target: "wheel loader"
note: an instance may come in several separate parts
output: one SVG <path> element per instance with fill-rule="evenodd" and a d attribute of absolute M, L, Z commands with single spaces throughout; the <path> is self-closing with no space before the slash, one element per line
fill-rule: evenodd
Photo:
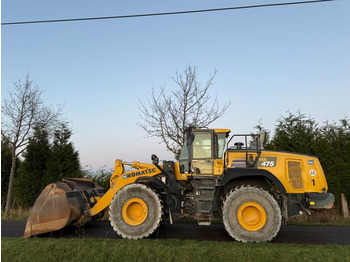
<path fill-rule="evenodd" d="M 233 135 L 228 139 L 231 131 L 227 129 L 214 129 L 189 127 L 186 131 L 186 138 L 178 161 L 164 161 L 160 166 L 158 156 L 152 155 L 152 164 L 137 162 L 128 163 L 119 159 L 115 161 L 115 168 L 110 180 L 110 189 L 106 191 L 88 179 L 67 179 L 48 185 L 39 196 L 32 208 L 25 229 L 24 238 L 57 230 L 67 226 L 81 226 L 94 219 L 100 218 L 108 212 L 111 225 L 119 236 L 129 239 L 140 239 L 149 236 L 157 229 L 161 222 L 167 220 L 172 224 L 175 217 L 189 217 L 195 219 L 199 225 L 210 225 L 213 220 L 221 220 L 228 233 L 233 239 L 243 242 L 267 242 L 272 240 L 278 233 L 282 224 L 286 224 L 288 218 L 306 213 L 310 215 L 310 209 L 325 209 L 333 207 L 334 197 L 331 193 L 327 193 L 327 182 L 318 157 L 294 153 L 264 150 L 262 146 L 262 134 L 247 134 Z M 129 165 L 129 172 L 124 168 Z"/>

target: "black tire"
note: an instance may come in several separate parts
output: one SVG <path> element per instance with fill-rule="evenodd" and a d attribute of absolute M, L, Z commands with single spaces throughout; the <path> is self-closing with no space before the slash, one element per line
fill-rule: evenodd
<path fill-rule="evenodd" d="M 129 239 L 139 239 L 147 237 L 155 231 L 159 225 L 161 221 L 163 210 L 161 202 L 157 194 L 153 190 L 142 184 L 130 184 L 119 190 L 112 200 L 110 205 L 109 218 L 111 224 L 113 228 L 121 237 Z"/>
<path fill-rule="evenodd" d="M 252 186 L 242 186 L 232 190 L 227 194 L 222 207 L 223 221 L 225 228 L 231 237 L 238 241 L 245 242 L 267 242 L 272 240 L 276 236 L 280 229 L 282 220 L 280 208 L 274 197 L 268 192 L 260 188 Z"/>

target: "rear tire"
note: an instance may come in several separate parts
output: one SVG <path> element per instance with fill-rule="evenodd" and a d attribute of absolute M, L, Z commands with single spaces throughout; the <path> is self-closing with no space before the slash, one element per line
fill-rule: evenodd
<path fill-rule="evenodd" d="M 277 202 L 271 194 L 261 188 L 250 186 L 241 186 L 230 191 L 226 196 L 223 202 L 222 212 L 223 214 L 223 222 L 227 231 L 235 240 L 243 242 L 264 242 L 271 241 L 276 236 L 280 229 L 282 218 L 280 208 Z"/>
<path fill-rule="evenodd" d="M 147 237 L 154 232 L 159 225 L 162 217 L 163 209 L 161 202 L 157 194 L 153 190 L 142 184 L 130 184 L 118 191 L 111 201 L 109 216 L 110 222 L 113 228 L 121 237 L 129 239 L 139 239 Z"/>

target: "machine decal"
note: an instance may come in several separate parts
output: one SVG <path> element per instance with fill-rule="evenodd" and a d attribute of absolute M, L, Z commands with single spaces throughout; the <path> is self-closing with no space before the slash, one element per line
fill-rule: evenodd
<path fill-rule="evenodd" d="M 316 170 L 312 169 L 309 171 L 310 176 L 314 176 L 313 177 L 317 175 L 317 174 Z"/>
<path fill-rule="evenodd" d="M 261 157 L 258 162 L 258 167 L 275 167 L 277 163 L 277 157 Z"/>
<path fill-rule="evenodd" d="M 128 173 L 124 175 L 123 174 L 123 179 L 127 179 L 128 178 L 140 176 L 148 174 L 151 174 L 156 172 L 156 169 L 154 168 L 150 169 L 146 169 L 141 171 L 136 171 Z"/>
<path fill-rule="evenodd" d="M 315 185 L 315 179 L 310 180 L 312 181 L 314 187 Z"/>
<path fill-rule="evenodd" d="M 308 164 L 310 165 L 314 165 L 314 161 L 312 160 L 308 160 Z"/>

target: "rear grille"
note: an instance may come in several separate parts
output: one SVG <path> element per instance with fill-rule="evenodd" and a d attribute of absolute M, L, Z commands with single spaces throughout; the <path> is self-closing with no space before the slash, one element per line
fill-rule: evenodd
<path fill-rule="evenodd" d="M 288 171 L 289 179 L 291 180 L 293 188 L 298 189 L 303 189 L 302 172 L 301 166 L 301 162 L 297 161 L 288 161 Z"/>

